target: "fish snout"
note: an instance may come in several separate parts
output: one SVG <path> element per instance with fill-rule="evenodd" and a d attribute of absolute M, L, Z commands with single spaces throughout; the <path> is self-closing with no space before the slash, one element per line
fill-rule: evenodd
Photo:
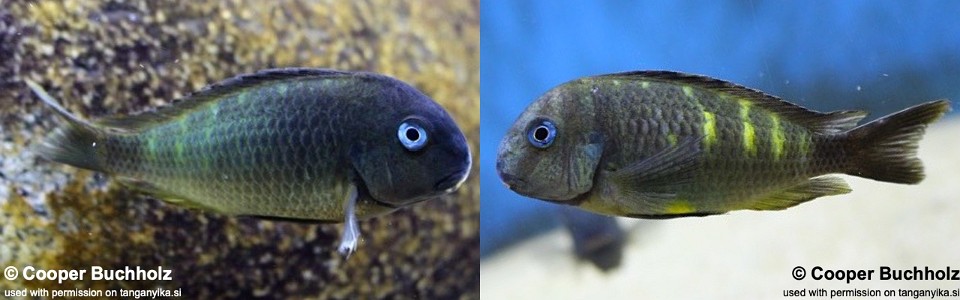
<path fill-rule="evenodd" d="M 518 184 L 522 184 L 523 180 L 515 175 L 511 174 L 505 169 L 505 165 L 502 160 L 498 160 L 496 165 L 496 169 L 498 174 L 502 182 L 507 188 L 512 190 L 515 189 Z"/>
<path fill-rule="evenodd" d="M 469 145 L 464 143 L 462 148 L 457 148 L 452 156 L 457 158 L 459 162 L 455 164 L 457 165 L 456 169 L 445 176 L 434 184 L 434 191 L 442 191 L 442 193 L 449 193 L 458 189 L 467 179 L 472 168 L 472 156 L 469 150 Z"/>

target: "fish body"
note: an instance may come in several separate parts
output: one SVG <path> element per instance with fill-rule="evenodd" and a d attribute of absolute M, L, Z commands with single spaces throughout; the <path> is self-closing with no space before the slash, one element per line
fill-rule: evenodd
<path fill-rule="evenodd" d="M 102 119 L 91 123 L 69 114 L 33 82 L 28 83 L 40 97 L 69 120 L 69 124 L 54 131 L 38 148 L 39 154 L 47 159 L 116 176 L 121 182 L 170 202 L 226 214 L 332 222 L 347 221 L 350 230 L 344 234 L 356 236 L 355 219 L 373 216 L 453 191 L 465 180 L 471 164 L 465 137 L 447 113 L 427 96 L 401 81 L 379 74 L 303 68 L 266 70 L 230 79 L 208 87 L 169 107 L 135 116 Z"/>
<path fill-rule="evenodd" d="M 949 110 L 949 102 L 942 100 L 921 104 L 863 125 L 856 125 L 867 113 L 861 111 L 815 112 L 752 89 L 708 77 L 665 71 L 638 71 L 581 78 L 561 85 L 547 92 L 525 110 L 502 141 L 498 150 L 497 170 L 503 182 L 519 194 L 548 201 L 571 205 L 603 214 L 644 218 L 666 218 L 719 214 L 735 210 L 780 210 L 823 196 L 842 194 L 852 191 L 842 179 L 825 174 L 844 173 L 888 182 L 914 184 L 924 179 L 922 164 L 916 157 L 916 148 L 926 126 Z"/>

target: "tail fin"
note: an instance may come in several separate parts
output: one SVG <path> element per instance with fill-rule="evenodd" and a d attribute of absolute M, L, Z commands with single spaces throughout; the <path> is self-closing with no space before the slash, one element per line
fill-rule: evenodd
<path fill-rule="evenodd" d="M 853 155 L 853 169 L 849 174 L 881 181 L 897 183 L 916 184 L 923 180 L 924 176 L 922 163 L 916 156 L 919 141 L 922 137 L 928 124 L 937 120 L 950 110 L 950 103 L 946 100 L 938 100 L 914 106 L 873 121 L 853 129 L 847 133 L 851 143 L 848 149 Z"/>
<path fill-rule="evenodd" d="M 98 146 L 102 147 L 104 133 L 92 124 L 78 118 L 70 113 L 56 102 L 40 85 L 28 79 L 24 79 L 29 88 L 45 103 L 52 108 L 59 114 L 69 121 L 68 125 L 58 128 L 43 141 L 36 149 L 39 155 L 47 159 L 81 168 L 97 171 L 105 171 L 100 157 L 97 153 Z"/>

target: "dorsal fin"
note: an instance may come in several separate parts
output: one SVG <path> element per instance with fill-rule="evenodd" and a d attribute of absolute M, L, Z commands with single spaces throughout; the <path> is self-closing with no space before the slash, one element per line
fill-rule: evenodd
<path fill-rule="evenodd" d="M 836 111 L 828 113 L 817 112 L 783 100 L 777 97 L 749 88 L 734 83 L 705 76 L 669 71 L 632 71 L 628 72 L 618 73 L 597 76 L 601 77 L 614 77 L 635 80 L 646 80 L 685 84 L 700 88 L 728 94 L 736 98 L 749 100 L 755 105 L 793 122 L 820 133 L 833 133 L 846 131 L 855 127 L 859 121 L 868 114 L 863 111 Z"/>
<path fill-rule="evenodd" d="M 226 95 L 240 91 L 244 89 L 274 82 L 298 78 L 313 77 L 335 77 L 350 76 L 369 73 L 350 72 L 316 68 L 279 68 L 262 70 L 254 73 L 240 75 L 207 86 L 198 91 L 188 95 L 183 98 L 175 100 L 169 105 L 157 108 L 156 110 L 143 112 L 135 115 L 106 117 L 96 121 L 97 124 L 109 127 L 134 130 L 168 121 L 173 118 L 216 100 Z"/>

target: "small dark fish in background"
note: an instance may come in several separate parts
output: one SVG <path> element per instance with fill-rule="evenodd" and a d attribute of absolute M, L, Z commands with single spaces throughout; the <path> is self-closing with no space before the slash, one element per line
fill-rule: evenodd
<path fill-rule="evenodd" d="M 841 178 L 825 174 L 842 173 L 893 183 L 916 184 L 924 178 L 922 162 L 916 157 L 918 144 L 928 124 L 937 120 L 950 109 L 949 101 L 941 100 L 920 104 L 862 125 L 856 124 L 868 114 L 862 111 L 815 112 L 752 89 L 708 77 L 667 71 L 636 71 L 576 79 L 553 88 L 528 107 L 509 130 L 498 149 L 497 171 L 503 182 L 512 190 L 522 195 L 557 203 L 571 205 L 602 214 L 643 218 L 666 218 L 720 214 L 735 210 L 782 210 L 819 197 L 849 193 L 851 189 Z"/>
<path fill-rule="evenodd" d="M 591 213 L 569 206 L 557 206 L 557 211 L 560 220 L 572 237 L 575 255 L 578 259 L 587 261 L 591 263 L 602 271 L 608 272 L 618 267 L 621 263 L 627 238 L 625 231 L 619 225 L 615 217 Z"/>
<path fill-rule="evenodd" d="M 325 222 L 345 222 L 339 252 L 350 255 L 359 241 L 357 218 L 367 218 L 452 192 L 464 182 L 471 167 L 471 159 L 465 137 L 445 110 L 428 97 L 406 83 L 380 74 L 305 68 L 269 69 L 240 76 L 209 86 L 171 106 L 133 116 L 106 118 L 91 123 L 70 114 L 37 84 L 27 79 L 28 86 L 47 104 L 70 122 L 52 133 L 36 148 L 41 157 L 77 167 L 110 174 L 124 184 L 172 203 L 233 215 Z"/>

